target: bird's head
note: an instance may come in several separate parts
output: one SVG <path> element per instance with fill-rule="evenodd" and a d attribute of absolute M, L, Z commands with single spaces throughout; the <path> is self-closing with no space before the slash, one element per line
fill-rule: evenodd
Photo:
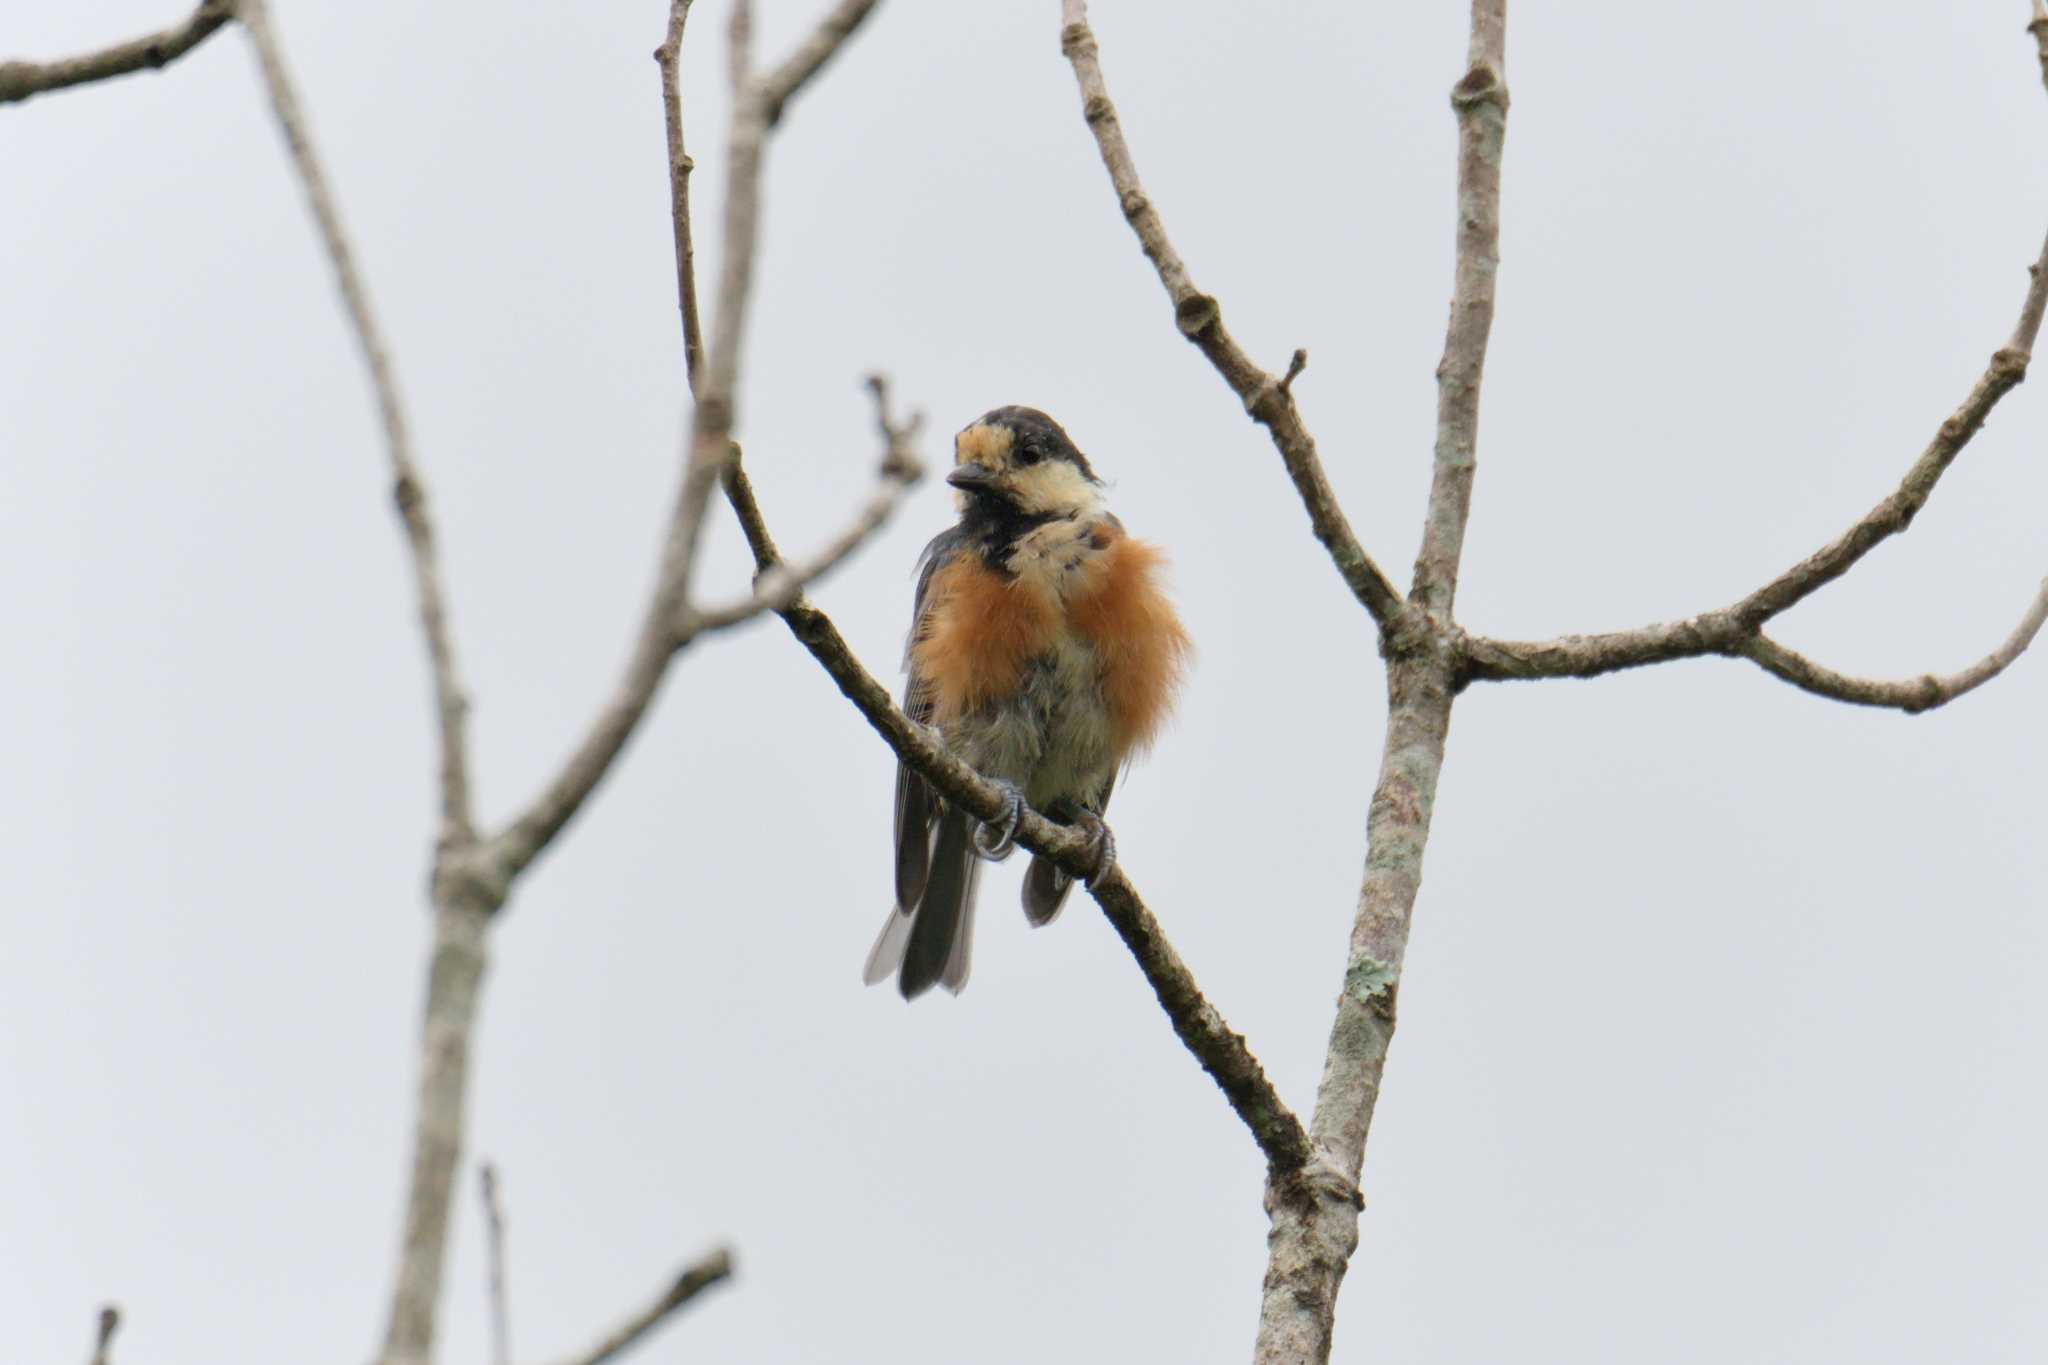
<path fill-rule="evenodd" d="M 979 511 L 993 513 L 999 520 L 1079 517 L 1100 505 L 1100 483 L 1089 464 L 1058 423 L 1044 413 L 1028 407 L 1008 406 L 989 411 L 955 437 L 955 465 L 946 480 L 957 490 L 961 513 L 972 518 Z"/>

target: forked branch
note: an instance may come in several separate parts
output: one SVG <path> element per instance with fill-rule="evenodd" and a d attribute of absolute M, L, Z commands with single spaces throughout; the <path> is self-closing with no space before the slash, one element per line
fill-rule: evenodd
<path fill-rule="evenodd" d="M 899 422 L 892 416 L 886 378 L 878 374 L 870 376 L 867 384 L 874 398 L 884 449 L 876 488 L 851 525 L 807 560 L 758 570 L 752 592 L 735 603 L 701 609 L 688 608 L 676 628 L 678 643 L 686 643 L 700 634 L 729 628 L 770 612 L 780 612 L 796 601 L 803 591 L 844 562 L 852 552 L 882 526 L 925 472 L 913 445 L 921 418 Z"/>
<path fill-rule="evenodd" d="M 2044 580 L 2020 622 L 2002 644 L 1977 662 L 1955 673 L 1900 680 L 1874 680 L 1845 675 L 1815 663 L 1762 634 L 1753 637 L 1742 649 L 1743 655 L 1793 686 L 1831 699 L 1858 705 L 1894 708 L 1914 714 L 1948 704 L 1999 675 L 2027 649 L 2048 619 L 2048 578 Z"/>
<path fill-rule="evenodd" d="M 1100 69 L 1097 41 L 1088 23 L 1086 0 L 1063 0 L 1061 43 L 1078 81 L 1084 112 L 1125 216 L 1173 304 L 1180 334 L 1197 346 L 1256 420 L 1267 428 L 1311 521 L 1312 529 L 1352 592 L 1385 631 L 1392 631 L 1411 615 L 1408 604 L 1358 541 L 1324 472 L 1314 439 L 1300 416 L 1291 387 L 1300 367 L 1294 365 L 1283 379 L 1256 366 L 1225 329 L 1218 300 L 1200 291 L 1168 238 L 1158 210 L 1145 193 Z"/>
<path fill-rule="evenodd" d="M 1789 682 L 1844 700 L 1900 695 L 1894 687 L 1923 688 L 1912 695 L 1935 698 L 1905 709 L 1922 709 L 1951 699 L 1951 694 L 1925 691 L 1921 683 L 1844 686 L 1831 691 L 1833 680 L 1854 683 L 1801 661 L 1760 634 L 1766 623 L 1846 573 L 1881 542 L 1904 531 L 1929 500 L 1942 477 L 1982 427 L 1999 400 L 2024 380 L 2048 304 L 2048 241 L 2033 266 L 2018 320 L 2008 341 L 1994 355 L 1960 406 L 1944 421 L 1894 490 L 1826 546 L 1727 608 L 1683 620 L 1623 631 L 1534 642 L 1461 638 L 1467 679 L 1510 680 L 1592 676 L 1682 658 L 1719 654 L 1748 657 Z M 1977 686 L 2012 662 L 2002 648 L 1977 667 L 1996 664 L 1967 686 Z M 2032 26 L 2048 54 L 2048 22 Z M 1975 676 L 1976 668 L 1956 677 Z"/>
<path fill-rule="evenodd" d="M 554 779 L 492 843 L 496 863 L 505 876 L 517 876 L 582 808 L 644 716 L 676 651 L 707 629 L 706 615 L 691 608 L 691 589 L 706 508 L 731 453 L 743 337 L 754 273 L 763 154 L 770 128 L 769 87 L 745 66 L 751 12 L 743 0 L 733 11 L 734 116 L 729 137 L 722 268 L 714 302 L 713 328 L 703 364 L 694 377 L 696 397 L 683 478 L 667 529 L 654 591 L 644 613 L 625 670 L 595 722 Z M 818 71 L 859 24 L 848 10 L 871 11 L 877 0 L 835 7 L 797 50 L 805 60 L 776 69 L 775 111 Z M 882 487 L 847 534 L 810 566 L 825 573 L 879 526 L 909 480 L 885 474 Z M 680 108 L 671 105 L 667 114 L 674 202 L 687 208 L 688 159 L 683 150 Z M 714 611 L 710 624 L 733 623 L 766 609 L 782 589 L 763 584 L 748 601 Z M 687 227 L 677 231 L 686 337 L 697 314 Z M 687 4 L 672 4 L 669 34 L 679 48 Z M 664 99 L 675 92 L 673 51 L 662 60 Z"/>

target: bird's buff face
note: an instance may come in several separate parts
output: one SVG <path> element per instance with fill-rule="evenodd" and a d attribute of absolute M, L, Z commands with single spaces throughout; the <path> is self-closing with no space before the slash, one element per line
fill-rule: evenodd
<path fill-rule="evenodd" d="M 1066 443 L 1041 432 L 1019 431 L 1009 424 L 984 420 L 967 427 L 955 438 L 956 465 L 946 481 L 958 490 L 955 502 L 964 514 L 977 499 L 995 499 L 1030 517 L 1068 518 L 1081 516 L 1100 506 L 1100 491 Z"/>

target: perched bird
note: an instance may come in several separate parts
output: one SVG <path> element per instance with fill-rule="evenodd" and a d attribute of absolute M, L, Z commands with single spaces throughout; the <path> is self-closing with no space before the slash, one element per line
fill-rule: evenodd
<path fill-rule="evenodd" d="M 1006 858 L 1025 801 L 1050 818 L 1089 829 L 1098 844 L 1094 886 L 1115 865 L 1114 843 L 1101 817 L 1120 769 L 1152 740 L 1170 708 L 1190 650 L 1189 638 L 1160 586 L 1161 552 L 1129 535 L 1103 504 L 1101 482 L 1063 429 L 1042 411 L 1012 405 L 993 409 L 958 434 L 951 483 L 960 520 L 929 543 L 920 562 L 906 661 L 905 711 L 936 730 L 953 753 L 1008 791 L 1008 816 L 987 826 L 943 801 L 916 772 L 899 764 L 895 796 L 895 903 L 866 962 L 863 979 L 870 985 L 894 974 L 906 1000 L 939 983 L 956 994 L 967 981 L 978 863 Z M 1034 926 L 1056 917 L 1071 887 L 1066 873 L 1035 856 L 1023 883 L 1023 909 Z"/>

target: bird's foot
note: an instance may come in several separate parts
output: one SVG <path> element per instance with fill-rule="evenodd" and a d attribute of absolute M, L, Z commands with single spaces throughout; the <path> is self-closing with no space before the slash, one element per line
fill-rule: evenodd
<path fill-rule="evenodd" d="M 990 779 L 1002 792 L 1006 802 L 1004 813 L 998 820 L 978 823 L 972 837 L 975 850 L 986 861 L 999 862 L 1007 858 L 1015 849 L 1015 836 L 1024 808 L 1022 792 L 1016 785 L 999 779 Z"/>
<path fill-rule="evenodd" d="M 1085 879 L 1085 884 L 1090 891 L 1098 890 L 1115 870 L 1117 861 L 1116 843 L 1112 832 L 1100 817 L 1085 811 L 1080 825 L 1091 834 L 1095 844 L 1095 866 Z"/>
<path fill-rule="evenodd" d="M 1073 803 L 1064 803 L 1058 812 L 1065 820 L 1088 836 L 1093 844 L 1094 868 L 1084 877 L 1084 883 L 1091 891 L 1099 889 L 1115 869 L 1117 858 L 1115 839 L 1112 832 L 1098 813 Z"/>

